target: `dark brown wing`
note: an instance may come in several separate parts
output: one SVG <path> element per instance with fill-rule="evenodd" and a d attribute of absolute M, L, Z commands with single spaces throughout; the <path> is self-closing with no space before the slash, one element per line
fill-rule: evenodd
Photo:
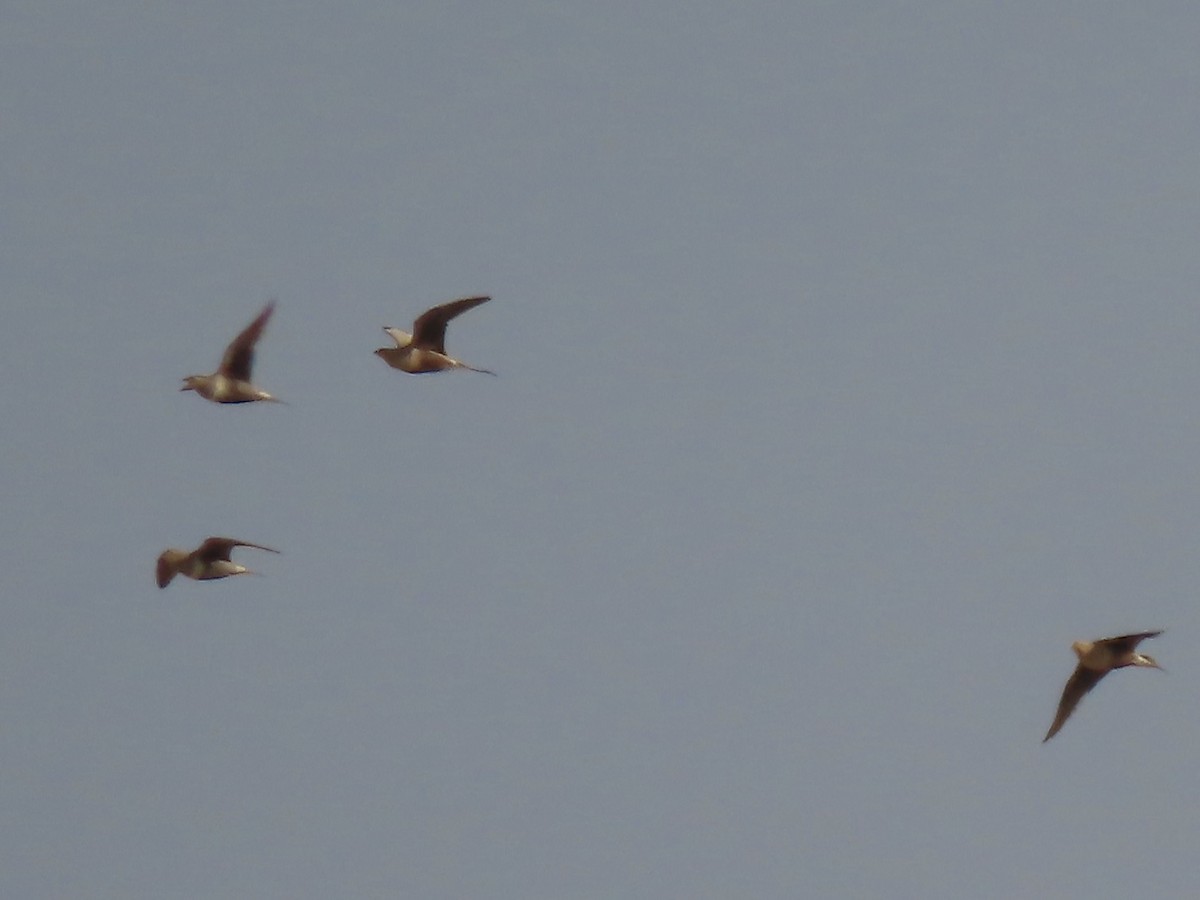
<path fill-rule="evenodd" d="M 444 341 L 446 328 L 449 321 L 466 311 L 490 300 L 490 296 L 478 296 L 458 300 L 437 306 L 425 312 L 414 321 L 413 345 L 434 350 L 445 355 Z"/>
<path fill-rule="evenodd" d="M 254 348 L 274 310 L 276 301 L 272 300 L 264 308 L 255 320 L 240 333 L 228 346 L 223 357 L 219 370 L 223 375 L 243 381 L 250 381 L 254 355 Z"/>
<path fill-rule="evenodd" d="M 229 561 L 233 548 L 238 546 L 247 547 L 278 553 L 279 551 L 265 546 L 233 539 L 221 537 L 208 537 L 195 552 L 201 560 L 207 563 L 219 560 Z"/>
<path fill-rule="evenodd" d="M 1084 695 L 1090 691 L 1107 673 L 1089 669 L 1080 664 L 1068 681 L 1062 694 L 1054 722 L 1044 738 L 1043 743 L 1053 737 L 1061 728 L 1070 716 Z"/>
<path fill-rule="evenodd" d="M 1100 640 L 1095 643 L 1107 645 L 1116 653 L 1122 655 L 1132 652 L 1142 640 L 1155 637 L 1163 633 L 1162 630 L 1124 635 Z"/>

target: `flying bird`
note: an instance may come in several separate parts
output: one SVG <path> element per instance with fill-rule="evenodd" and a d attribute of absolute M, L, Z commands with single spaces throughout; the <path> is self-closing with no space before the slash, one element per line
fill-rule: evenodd
<path fill-rule="evenodd" d="M 457 300 L 431 308 L 414 321 L 412 334 L 393 327 L 384 327 L 384 331 L 395 341 L 396 346 L 378 349 L 374 352 L 392 367 L 411 374 L 427 373 L 459 368 L 491 375 L 496 375 L 492 371 L 473 367 L 447 355 L 445 349 L 445 333 L 449 321 L 466 311 L 490 300 L 487 295 Z"/>
<path fill-rule="evenodd" d="M 1132 666 L 1162 669 L 1152 657 L 1136 651 L 1137 645 L 1144 639 L 1157 637 L 1163 631 L 1157 630 L 1092 641 L 1075 641 L 1072 648 L 1079 660 L 1077 667 L 1065 686 L 1054 721 L 1044 739 L 1044 744 L 1061 729 L 1080 701 L 1106 674 L 1115 669 Z"/>
<path fill-rule="evenodd" d="M 251 383 L 251 372 L 254 359 L 255 346 L 275 308 L 275 301 L 271 300 L 256 318 L 227 347 L 217 371 L 208 375 L 193 375 L 185 377 L 181 391 L 193 390 L 206 399 L 219 403 L 243 403 L 263 400 L 281 402 L 275 397 Z"/>
<path fill-rule="evenodd" d="M 177 574 L 196 580 L 213 580 L 241 574 L 256 574 L 244 566 L 230 560 L 231 553 L 234 547 L 249 547 L 275 553 L 280 552 L 265 546 L 223 537 L 208 537 L 196 550 L 188 551 L 171 548 L 162 552 L 157 561 L 156 579 L 159 588 L 165 588 Z"/>

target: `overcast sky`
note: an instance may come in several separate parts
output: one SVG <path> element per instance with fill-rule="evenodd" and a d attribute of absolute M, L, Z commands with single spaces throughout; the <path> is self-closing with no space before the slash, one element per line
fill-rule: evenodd
<path fill-rule="evenodd" d="M 747 2 L 106 2 L 13 0 L 0 11 L 0 373 L 0 710 L 0 895 L 16 898 L 665 898 L 1194 896 L 1200 828 L 1200 547 L 1200 58 L 1195 4 Z M 495 297 L 450 325 L 448 351 L 498 375 L 405 376 L 371 354 L 428 306 L 479 292 Z M 1145 649 L 1170 671 L 1120 671 L 1097 687 L 1054 741 L 1040 743 L 1074 663 L 1071 641 L 1166 627 Z M 178 389 L 182 376 L 213 371 L 227 342 L 273 297 L 279 305 L 259 347 L 255 380 L 289 403 L 218 406 Z M 222 534 L 281 549 L 236 553 L 263 576 L 154 586 L 157 554 Z"/>

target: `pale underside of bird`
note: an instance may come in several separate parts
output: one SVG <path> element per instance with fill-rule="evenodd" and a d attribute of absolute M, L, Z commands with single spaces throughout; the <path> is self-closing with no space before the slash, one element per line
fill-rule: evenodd
<path fill-rule="evenodd" d="M 457 300 L 431 308 L 416 319 L 411 334 L 397 328 L 387 327 L 383 329 L 396 343 L 395 347 L 380 348 L 375 351 L 389 366 L 411 374 L 431 373 L 452 369 L 465 369 L 486 374 L 495 375 L 492 371 L 471 366 L 448 355 L 445 349 L 445 333 L 449 321 L 466 311 L 490 300 L 489 296 L 476 296 Z"/>
<path fill-rule="evenodd" d="M 177 574 L 196 580 L 213 580 L 241 574 L 257 574 L 244 566 L 231 561 L 231 552 L 236 547 L 248 547 L 275 553 L 280 551 L 261 545 L 224 537 L 209 537 L 195 550 L 189 551 L 172 548 L 164 551 L 157 559 L 156 579 L 159 588 L 165 588 Z"/>
<path fill-rule="evenodd" d="M 275 301 L 271 300 L 260 313 L 227 347 L 217 371 L 208 375 L 193 375 L 185 377 L 181 391 L 193 390 L 201 396 L 216 403 L 231 404 L 264 401 L 283 402 L 253 384 L 251 378 L 256 344 L 275 308 Z"/>
<path fill-rule="evenodd" d="M 1112 670 L 1132 666 L 1162 669 L 1151 656 L 1137 652 L 1136 648 L 1142 640 L 1157 637 L 1163 631 L 1157 630 L 1091 641 L 1075 641 L 1072 648 L 1079 660 L 1077 667 L 1064 688 L 1054 721 L 1043 740 L 1043 744 L 1058 733 L 1081 700 L 1100 680 Z"/>

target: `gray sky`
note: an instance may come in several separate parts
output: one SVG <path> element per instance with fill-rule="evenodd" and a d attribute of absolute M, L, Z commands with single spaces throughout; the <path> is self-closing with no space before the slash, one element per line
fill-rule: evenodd
<path fill-rule="evenodd" d="M 1200 514 L 1198 137 L 1200 9 L 1191 4 L 875 3 L 92 3 L 9 2 L 0 16 L 0 294 L 3 298 L 0 620 L 0 895 L 24 898 L 575 898 L 1192 896 L 1196 887 Z M 475 292 L 496 298 L 450 326 L 449 351 L 500 376 L 407 377 L 371 354 L 427 306 Z M 1147 647 L 1171 672 L 1122 672 L 1103 682 L 1050 744 L 1040 743 L 1073 662 L 1071 640 L 1166 627 Z M 271 296 L 280 303 L 259 349 L 256 380 L 291 404 L 218 407 L 177 391 L 181 376 L 213 370 L 226 344 Z M 154 557 L 216 533 L 279 547 L 284 555 L 238 554 L 266 577 L 154 587 Z"/>

